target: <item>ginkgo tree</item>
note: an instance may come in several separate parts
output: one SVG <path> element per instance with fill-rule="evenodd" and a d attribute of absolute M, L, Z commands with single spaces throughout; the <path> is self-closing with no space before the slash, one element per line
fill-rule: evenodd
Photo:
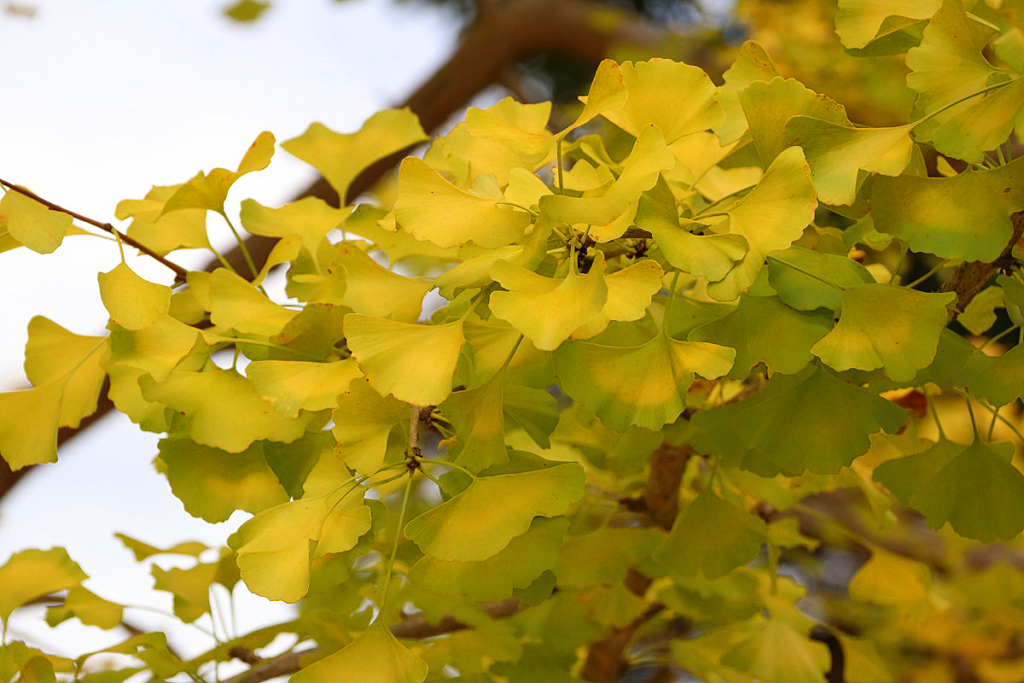
<path fill-rule="evenodd" d="M 69 660 L 6 636 L 13 612 L 44 600 L 47 620 L 116 629 L 124 618 L 119 596 L 91 593 L 79 565 L 61 549 L 19 551 L 0 570 L 0 681 L 219 680 L 226 670 L 240 683 L 291 675 L 293 681 L 615 681 L 632 667 L 684 671 L 707 681 L 822 681 L 1022 680 L 1024 487 L 1015 407 L 1024 396 L 1024 352 L 1020 347 L 1024 285 L 1018 246 L 1024 226 L 1024 160 L 1012 160 L 1024 117 L 1024 6 L 1005 0 L 935 0 L 890 4 L 843 0 L 834 27 L 851 56 L 902 55 L 915 104 L 906 124 L 878 128 L 851 122 L 844 105 L 785 76 L 757 41 L 743 44 L 719 86 L 699 67 L 662 59 L 601 63 L 570 124 L 552 124 L 551 105 L 502 100 L 430 141 L 409 110 L 383 111 L 347 135 L 317 124 L 280 147 L 319 170 L 342 198 L 361 170 L 399 150 L 429 141 L 422 156 L 405 158 L 390 185 L 358 205 L 337 208 L 312 197 L 274 208 L 247 198 L 233 217 L 224 202 L 235 181 L 270 164 L 276 139 L 261 133 L 233 170 L 219 168 L 117 205 L 127 231 L 81 217 L 6 179 L 0 207 L 0 248 L 53 252 L 67 236 L 100 228 L 114 234 L 123 262 L 95 282 L 109 317 L 106 335 L 81 335 L 42 317 L 32 320 L 24 362 L 30 389 L 0 394 L 0 453 L 12 469 L 57 461 L 57 429 L 76 426 L 95 410 L 101 390 L 141 429 L 162 435 L 153 463 L 189 514 L 216 523 L 240 510 L 251 514 L 221 549 L 176 539 L 121 539 L 140 562 L 163 553 L 193 560 L 184 568 L 152 568 L 155 589 L 173 594 L 174 613 L 185 624 L 212 614 L 211 585 L 299 605 L 296 619 L 211 643 L 209 651 L 183 659 L 160 633 L 137 633 L 101 652 L 125 655 L 122 668 L 100 670 L 93 651 Z M 214 249 L 205 229 L 210 212 L 220 215 L 243 245 L 242 231 L 277 240 L 265 263 L 199 273 L 175 264 L 176 249 Z M 829 589 L 820 558 L 840 548 L 858 562 L 852 576 Z M 142 279 L 123 259 L 136 248 L 168 267 L 166 284 Z M 932 271 L 909 282 L 904 263 L 931 258 Z M 280 633 L 296 635 L 286 652 L 269 648 Z M 267 282 L 274 268 L 285 272 L 283 289 Z"/>

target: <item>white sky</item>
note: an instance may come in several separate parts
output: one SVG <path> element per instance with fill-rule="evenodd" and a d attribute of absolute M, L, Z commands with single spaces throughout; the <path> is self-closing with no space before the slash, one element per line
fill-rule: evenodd
<path fill-rule="evenodd" d="M 441 11 L 380 0 L 277 0 L 256 26 L 239 26 L 219 16 L 222 3 L 214 0 L 145 1 L 135 0 L 30 0 L 39 12 L 32 21 L 0 14 L 0 74 L 4 104 L 0 122 L 0 177 L 31 188 L 47 199 L 96 219 L 112 222 L 118 200 L 143 197 L 151 186 L 178 183 L 214 166 L 234 167 L 259 131 L 270 130 L 281 141 L 300 134 L 315 120 L 343 133 L 356 129 L 371 113 L 399 102 L 446 58 L 456 41 L 457 23 Z M 0 503 L 0 565 L 22 548 L 63 546 L 92 578 L 85 584 L 103 597 L 170 609 L 171 596 L 151 591 L 152 578 L 111 535 L 117 530 L 161 546 L 192 538 L 219 545 L 248 514 L 214 526 L 189 516 L 150 465 L 157 439 L 116 414 L 61 451 L 59 464 L 41 467 Z M 97 291 L 96 273 L 119 262 L 114 243 L 76 236 L 45 258 L 22 249 L 0 254 L 0 281 L 5 289 L 0 314 L 0 390 L 17 388 L 25 382 L 21 367 L 27 324 L 33 315 L 43 315 L 80 334 L 99 334 L 107 318 Z M 269 169 L 239 180 L 229 199 L 229 214 L 247 196 L 269 205 L 283 203 L 315 176 L 312 170 L 279 149 Z M 37 621 L 42 611 L 27 611 L 13 620 L 8 638 L 34 634 L 54 653 L 72 656 L 115 643 L 125 635 L 67 622 L 51 633 Z M 149 613 L 134 610 L 127 615 L 137 623 L 163 630 L 188 655 L 212 645 L 206 636 Z M 286 617 L 289 608 L 249 596 L 239 597 L 238 628 L 242 633 Z M 131 266 L 153 280 L 169 282 L 167 271 L 145 259 L 132 259 Z M 219 246 L 229 246 L 232 238 L 214 216 L 209 227 Z M 193 267 L 207 260 L 205 255 L 176 257 Z"/>

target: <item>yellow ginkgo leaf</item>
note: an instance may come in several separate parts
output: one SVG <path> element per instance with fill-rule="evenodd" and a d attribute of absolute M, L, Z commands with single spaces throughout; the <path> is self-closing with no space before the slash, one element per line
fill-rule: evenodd
<path fill-rule="evenodd" d="M 282 238 L 292 235 L 300 236 L 302 245 L 311 255 L 315 255 L 319 246 L 329 232 L 340 225 L 353 212 L 353 207 L 335 209 L 318 197 L 306 197 L 276 209 L 268 208 L 251 199 L 244 200 L 241 205 L 240 219 L 247 232 L 262 236 Z"/>
<path fill-rule="evenodd" d="M 15 190 L 8 190 L 0 201 L 0 233 L 6 232 L 17 242 L 41 254 L 51 253 L 59 246 L 72 225 L 72 217 L 64 213 L 50 210 L 42 204 Z"/>
<path fill-rule="evenodd" d="M 101 361 L 107 346 L 107 338 L 95 336 L 78 335 L 41 316 L 37 316 L 29 322 L 24 368 L 28 378 L 36 388 L 54 382 L 64 385 L 59 422 L 59 426 L 78 427 L 83 418 L 95 412 L 105 374 L 101 366 Z"/>
<path fill-rule="evenodd" d="M 318 661 L 291 677 L 292 683 L 333 683 L 343 680 L 359 681 L 363 683 L 420 683 L 427 677 L 428 665 L 399 642 L 378 618 L 367 630 L 341 650 Z"/>
<path fill-rule="evenodd" d="M 351 382 L 361 376 L 357 363 L 352 358 L 339 361 L 323 363 L 300 361 L 255 361 L 246 366 L 246 374 L 262 398 L 271 402 L 278 411 L 289 417 L 296 417 L 299 410 L 317 411 L 336 407 L 338 395 L 347 391 Z"/>
<path fill-rule="evenodd" d="M 115 216 L 120 220 L 133 219 L 126 233 L 162 256 L 179 248 L 210 248 L 206 228 L 206 209 L 198 209 L 175 211 L 166 215 L 162 213 L 166 202 L 181 186 L 174 186 L 155 186 L 140 200 L 129 199 L 120 201 L 115 209 Z"/>
<path fill-rule="evenodd" d="M 223 214 L 226 196 L 234 182 L 244 175 L 267 167 L 274 152 L 275 137 L 268 132 L 262 132 L 249 148 L 234 172 L 223 168 L 215 168 L 208 174 L 201 171 L 187 182 L 179 186 L 164 205 L 161 215 L 174 211 L 189 209 L 211 210 Z"/>
<path fill-rule="evenodd" d="M 221 268 L 213 272 L 210 289 L 211 321 L 219 327 L 233 329 L 239 332 L 265 335 L 269 336 L 279 333 L 286 324 L 297 315 L 297 311 L 286 308 L 275 303 L 239 276 L 229 270 Z"/>
<path fill-rule="evenodd" d="M 0 455 L 13 471 L 30 465 L 57 461 L 57 434 L 64 384 L 56 381 L 32 389 L 0 394 Z"/>
<path fill-rule="evenodd" d="M 150 282 L 137 275 L 126 263 L 122 262 L 109 272 L 97 274 L 101 299 L 112 320 L 127 330 L 137 330 L 149 326 L 167 314 L 170 305 L 171 291 L 169 287 Z"/>

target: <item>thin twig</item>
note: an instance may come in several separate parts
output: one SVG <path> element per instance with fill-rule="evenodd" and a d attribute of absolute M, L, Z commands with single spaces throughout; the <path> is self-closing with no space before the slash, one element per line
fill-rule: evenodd
<path fill-rule="evenodd" d="M 66 214 L 75 219 L 103 230 L 115 236 L 125 243 L 135 248 L 139 251 L 154 259 L 175 273 L 175 282 L 185 283 L 188 270 L 168 260 L 151 249 L 125 234 L 119 231 L 112 224 L 101 222 L 60 206 L 43 198 L 27 189 L 0 179 L 0 184 L 42 204 L 51 210 Z"/>

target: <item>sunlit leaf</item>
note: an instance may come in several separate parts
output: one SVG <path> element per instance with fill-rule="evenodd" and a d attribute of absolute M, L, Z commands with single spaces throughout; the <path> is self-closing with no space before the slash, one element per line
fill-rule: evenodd
<path fill-rule="evenodd" d="M 23 550 L 12 555 L 8 561 L 0 567 L 0 583 L 4 588 L 0 593 L 0 622 L 6 623 L 14 610 L 33 599 L 53 592 L 71 588 L 79 584 L 88 577 L 69 556 L 62 547 L 45 551 L 35 549 Z"/>
<path fill-rule="evenodd" d="M 96 411 L 98 399 L 105 375 L 101 363 L 107 340 L 102 337 L 78 335 L 41 316 L 35 316 L 28 325 L 28 341 L 25 352 L 25 374 L 35 387 L 53 384 L 62 386 L 58 426 L 78 427 L 83 419 Z M 57 393 L 57 388 L 41 392 L 51 396 Z M 50 410 L 42 410 L 47 415 Z"/>
<path fill-rule="evenodd" d="M 735 61 L 723 75 L 724 84 L 719 89 L 717 99 L 725 113 L 725 121 L 713 129 L 723 145 L 731 144 L 739 140 L 748 129 L 748 124 L 738 94 L 754 82 L 768 82 L 779 75 L 774 63 L 762 45 L 755 41 L 749 40 L 742 44 L 737 54 Z"/>
<path fill-rule="evenodd" d="M 942 4 L 942 0 L 903 0 L 898 5 L 876 0 L 839 0 L 839 10 L 835 17 L 836 31 L 843 45 L 849 48 L 862 48 L 868 45 L 891 24 L 896 23 L 900 24 L 929 19 Z"/>
<path fill-rule="evenodd" d="M 222 168 L 215 168 L 208 174 L 201 171 L 191 179 L 177 188 L 172 196 L 167 199 L 160 215 L 184 209 L 202 209 L 223 212 L 225 199 L 229 190 L 236 180 L 246 174 L 261 170 L 267 167 L 274 152 L 275 137 L 267 131 L 259 135 L 246 152 L 235 172 Z"/>
<path fill-rule="evenodd" d="M 352 358 L 339 361 L 327 363 L 297 361 L 255 361 L 246 366 L 246 374 L 261 397 L 269 401 L 279 412 L 288 417 L 296 417 L 300 410 L 316 411 L 335 408 L 339 394 L 347 392 L 351 382 L 361 376 L 357 363 Z"/>
<path fill-rule="evenodd" d="M 154 186 L 142 200 L 127 199 L 119 202 L 114 215 L 120 220 L 133 219 L 126 234 L 162 255 L 180 248 L 210 248 L 206 227 L 206 209 L 198 209 L 175 211 L 168 214 L 163 213 L 165 203 L 181 186 Z"/>
<path fill-rule="evenodd" d="M 46 622 L 52 627 L 70 618 L 78 618 L 82 624 L 108 629 L 114 628 L 121 623 L 123 614 L 122 606 L 104 599 L 79 585 L 71 588 L 68 592 L 63 605 L 48 607 L 46 615 Z"/>
<path fill-rule="evenodd" d="M 150 282 L 137 275 L 126 263 L 122 262 L 109 272 L 98 274 L 100 296 L 112 320 L 128 330 L 136 330 L 149 326 L 168 313 L 171 295 L 171 288 Z"/>
<path fill-rule="evenodd" d="M 73 217 L 64 213 L 50 210 L 42 204 L 15 190 L 7 190 L 0 202 L 0 223 L 11 237 L 19 243 L 41 254 L 47 254 L 56 250 L 71 227 Z"/>
<path fill-rule="evenodd" d="M 378 618 L 366 631 L 341 650 L 312 664 L 290 678 L 293 683 L 331 683 L 348 678 L 367 683 L 420 683 L 427 677 L 428 665 L 399 642 Z"/>
<path fill-rule="evenodd" d="M 333 247 L 334 256 L 327 269 L 327 276 L 324 283 L 310 301 L 351 307 L 354 312 L 365 315 L 391 318 L 405 322 L 415 322 L 420 316 L 423 298 L 432 284 L 422 279 L 405 277 L 383 267 L 352 242 L 342 242 Z"/>
<path fill-rule="evenodd" d="M 318 247 L 329 232 L 340 225 L 352 212 L 352 208 L 338 209 L 330 206 L 321 199 L 314 197 L 306 197 L 276 209 L 268 208 L 251 199 L 244 200 L 241 205 L 240 218 L 242 224 L 248 232 L 258 235 L 281 238 L 293 235 L 300 237 L 302 244 L 310 254 L 315 255 Z"/>
<path fill-rule="evenodd" d="M 904 558 L 881 549 L 874 549 L 871 558 L 857 572 L 850 581 L 848 588 L 851 599 L 885 605 L 900 605 L 922 600 L 927 598 L 931 581 L 931 573 L 928 567 L 920 562 Z"/>
<path fill-rule="evenodd" d="M 348 392 L 337 398 L 338 407 L 333 414 L 333 433 L 337 441 L 336 452 L 346 466 L 365 474 L 372 474 L 379 469 L 386 455 L 389 435 L 409 409 L 406 404 L 389 396 L 383 398 L 365 380 L 356 380 L 351 383 Z"/>
<path fill-rule="evenodd" d="M 821 683 L 825 682 L 824 673 L 829 666 L 829 653 L 823 644 L 814 642 L 799 633 L 790 625 L 778 619 L 769 619 L 762 629 L 727 653 L 722 662 L 744 672 L 748 672 L 764 683 Z"/>
<path fill-rule="evenodd" d="M 245 333 L 260 334 L 269 336 L 279 333 L 288 322 L 296 316 L 297 312 L 275 303 L 238 275 L 224 268 L 219 268 L 212 274 L 210 291 L 211 321 L 216 325 Z"/>

